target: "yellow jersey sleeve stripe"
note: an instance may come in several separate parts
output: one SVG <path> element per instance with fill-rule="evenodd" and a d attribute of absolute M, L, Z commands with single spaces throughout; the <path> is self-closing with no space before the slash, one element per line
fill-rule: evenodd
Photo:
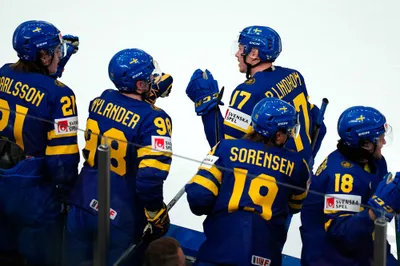
<path fill-rule="evenodd" d="M 333 220 L 334 219 L 329 219 L 324 225 L 325 231 L 328 231 L 329 227 L 331 224 Z"/>
<path fill-rule="evenodd" d="M 219 183 L 220 185 L 222 182 L 222 174 L 220 170 L 214 165 L 210 168 L 210 169 L 206 167 L 200 167 L 199 170 L 204 170 L 210 173 Z"/>
<path fill-rule="evenodd" d="M 78 145 L 77 144 L 73 144 L 71 145 L 67 145 L 51 146 L 47 146 L 46 149 L 45 153 L 47 156 L 54 155 L 63 155 L 74 154 L 79 153 Z"/>
<path fill-rule="evenodd" d="M 212 192 L 214 196 L 217 196 L 218 194 L 218 188 L 216 184 L 210 180 L 204 177 L 199 175 L 195 175 L 188 184 L 195 183 L 207 189 L 211 192 Z"/>
<path fill-rule="evenodd" d="M 73 137 L 77 136 L 77 132 L 75 132 L 64 134 L 59 134 L 57 135 L 55 131 L 56 130 L 52 130 L 48 132 L 47 136 L 48 140 L 51 140 L 56 138 Z"/>
<path fill-rule="evenodd" d="M 304 191 L 302 194 L 296 195 L 295 194 L 291 196 L 291 199 L 294 200 L 301 200 L 305 199 L 305 198 L 307 195 L 307 191 Z"/>
<path fill-rule="evenodd" d="M 165 171 L 169 171 L 170 169 L 170 164 L 166 164 L 154 159 L 144 159 L 140 161 L 139 168 L 143 168 L 148 167 L 155 168 L 159 170 Z"/>
<path fill-rule="evenodd" d="M 236 139 L 236 138 L 226 134 L 224 134 L 224 139 Z"/>
<path fill-rule="evenodd" d="M 138 149 L 137 152 L 137 157 L 140 158 L 144 157 L 145 156 L 163 156 L 170 157 L 172 156 L 172 152 L 160 151 L 156 151 L 158 150 L 153 149 L 151 145 L 149 145 Z"/>
<path fill-rule="evenodd" d="M 299 210 L 300 209 L 302 208 L 302 204 L 296 204 L 289 202 L 288 204 L 290 208 Z"/>
<path fill-rule="evenodd" d="M 337 210 L 324 210 L 324 214 L 335 214 L 341 211 Z"/>

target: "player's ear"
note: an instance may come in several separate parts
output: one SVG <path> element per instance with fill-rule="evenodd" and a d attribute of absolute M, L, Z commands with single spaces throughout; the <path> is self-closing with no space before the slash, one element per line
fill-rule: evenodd
<path fill-rule="evenodd" d="M 148 89 L 146 85 L 146 82 L 142 81 L 143 80 L 138 80 L 136 83 L 136 89 L 138 93 L 141 93 L 147 91 Z"/>
<path fill-rule="evenodd" d="M 252 48 L 248 56 L 253 60 L 259 60 L 259 56 L 258 58 L 259 53 L 258 49 Z"/>
<path fill-rule="evenodd" d="M 361 142 L 360 146 L 364 149 L 370 152 L 371 153 L 375 152 L 374 151 L 374 144 L 372 142 L 364 140 L 364 141 Z"/>

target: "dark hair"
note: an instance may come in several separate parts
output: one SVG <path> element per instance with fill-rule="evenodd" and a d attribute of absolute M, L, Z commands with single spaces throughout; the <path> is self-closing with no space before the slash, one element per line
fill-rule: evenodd
<path fill-rule="evenodd" d="M 365 164 L 369 162 L 373 159 L 373 152 L 368 151 L 362 147 L 369 141 L 364 140 L 360 140 L 358 147 L 351 147 L 346 145 L 343 140 L 339 140 L 337 146 L 338 151 L 344 156 L 351 161 L 352 161 L 363 166 Z M 374 151 L 376 147 L 374 143 Z"/>
<path fill-rule="evenodd" d="M 20 59 L 15 63 L 11 64 L 11 69 L 18 72 L 23 72 L 32 73 L 32 72 L 36 73 L 40 73 L 45 75 L 49 75 L 48 69 L 43 64 L 41 60 L 41 56 L 46 53 L 48 53 L 45 51 L 39 51 L 37 57 L 35 61 L 29 61 Z"/>
<path fill-rule="evenodd" d="M 173 238 L 169 237 L 164 237 L 153 241 L 149 245 L 145 253 L 144 266 L 175 266 L 179 265 L 179 261 L 180 259 L 178 255 L 178 251 L 181 247 L 178 241 Z"/>
<path fill-rule="evenodd" d="M 243 139 L 250 140 L 254 142 L 260 142 L 264 143 L 265 146 L 276 146 L 283 147 L 284 145 L 285 144 L 279 145 L 275 145 L 276 141 L 275 137 L 271 138 L 268 138 L 260 134 L 254 130 L 253 130 L 248 133 L 247 133 L 241 138 Z M 285 131 L 281 130 L 279 130 L 277 131 L 285 134 Z"/>

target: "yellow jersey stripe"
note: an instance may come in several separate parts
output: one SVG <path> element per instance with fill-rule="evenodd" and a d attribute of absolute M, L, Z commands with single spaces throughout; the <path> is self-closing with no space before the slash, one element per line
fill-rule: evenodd
<path fill-rule="evenodd" d="M 140 158 L 144 157 L 145 156 L 163 156 L 170 157 L 172 156 L 172 152 L 160 151 L 156 151 L 158 150 L 153 149 L 151 145 L 149 145 L 138 149 L 137 152 L 137 157 Z"/>
<path fill-rule="evenodd" d="M 155 168 L 159 170 L 165 171 L 169 171 L 170 169 L 170 164 L 166 164 L 154 159 L 144 159 L 140 161 L 139 168 L 143 168 L 148 167 Z"/>
<path fill-rule="evenodd" d="M 52 131 L 48 132 L 47 136 L 48 140 L 51 140 L 56 138 L 73 137 L 77 136 L 77 132 L 75 132 L 64 134 L 59 134 L 57 135 L 55 131 L 56 130 L 50 130 Z"/>
<path fill-rule="evenodd" d="M 45 154 L 48 155 L 65 155 L 79 153 L 78 145 L 77 144 L 73 144 L 71 145 L 67 145 L 51 146 L 47 146 L 46 149 Z"/>
<path fill-rule="evenodd" d="M 328 231 L 329 227 L 331 224 L 333 220 L 334 219 L 329 219 L 324 225 L 325 231 Z"/>
<path fill-rule="evenodd" d="M 307 195 L 307 191 L 305 191 L 301 194 L 297 195 L 292 195 L 291 198 L 293 200 L 303 200 Z"/>
<path fill-rule="evenodd" d="M 226 134 L 224 134 L 224 139 L 236 139 L 236 138 Z"/>
<path fill-rule="evenodd" d="M 199 167 L 199 170 L 204 170 L 210 173 L 219 183 L 220 185 L 222 182 L 222 174 L 220 170 L 214 165 L 210 168 L 209 168 L 202 166 L 204 167 Z"/>
<path fill-rule="evenodd" d="M 188 184 L 195 183 L 207 189 L 211 192 L 212 192 L 214 196 L 217 196 L 218 194 L 218 190 L 219 190 L 216 184 L 212 181 L 200 175 L 195 175 Z"/>
<path fill-rule="evenodd" d="M 302 208 L 302 204 L 296 204 L 289 202 L 288 204 L 290 208 L 295 209 L 301 209 Z"/>

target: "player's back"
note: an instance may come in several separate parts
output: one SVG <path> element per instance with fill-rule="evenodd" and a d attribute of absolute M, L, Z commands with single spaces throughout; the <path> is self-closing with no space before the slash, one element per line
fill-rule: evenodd
<path fill-rule="evenodd" d="M 246 133 L 251 132 L 251 114 L 254 106 L 262 99 L 266 97 L 276 97 L 292 104 L 300 114 L 299 119 L 301 127 L 299 136 L 295 140 L 291 140 L 285 145 L 289 148 L 301 152 L 304 158 L 310 158 L 311 154 L 311 142 L 313 125 L 310 111 L 313 106 L 308 101 L 308 95 L 304 79 L 300 72 L 296 70 L 279 66 L 275 66 L 267 71 L 258 72 L 250 79 L 241 84 L 233 91 L 231 101 L 228 109 L 225 115 L 224 128 L 225 138 L 240 138 Z"/>
<path fill-rule="evenodd" d="M 343 156 L 340 152 L 336 150 L 329 155 L 319 167 L 315 175 L 312 179 L 310 190 L 317 193 L 310 192 L 304 202 L 301 214 L 302 225 L 300 229 L 303 243 L 302 254 L 302 264 L 311 266 L 316 265 L 368 265 L 372 252 L 373 245 L 372 237 L 363 238 L 362 245 L 359 243 L 351 247 L 337 235 L 339 230 L 328 231 L 329 227 L 342 221 L 333 221 L 336 220 L 354 215 L 364 210 L 361 204 L 368 205 L 368 200 L 373 194 L 379 182 L 387 171 L 385 159 L 379 160 L 374 160 L 371 165 L 372 171 L 368 168 L 363 167 L 350 161 Z M 343 225 L 343 228 L 355 232 L 357 228 L 352 228 Z M 361 220 L 357 225 L 367 227 Z M 346 232 L 339 232 L 339 234 L 346 234 Z"/>
<path fill-rule="evenodd" d="M 170 141 L 171 123 L 169 116 L 163 111 L 145 102 L 130 98 L 115 90 L 106 90 L 101 95 L 90 102 L 89 109 L 89 116 L 87 120 L 85 136 L 86 143 L 83 153 L 85 162 L 72 196 L 73 205 L 78 205 L 95 214 L 98 208 L 97 193 L 97 177 L 98 173 L 97 150 L 98 145 L 106 142 L 110 148 L 110 161 L 111 179 L 110 204 L 111 208 L 110 217 L 113 224 L 123 228 L 131 227 L 135 216 L 144 223 L 143 201 L 138 200 L 137 191 L 138 178 L 152 174 L 155 179 L 160 175 L 158 169 L 167 173 L 159 178 L 165 178 L 168 172 L 171 159 L 172 150 Z"/>
<path fill-rule="evenodd" d="M 241 139 L 239 140 L 223 140 L 217 147 L 213 156 L 214 161 L 217 157 L 216 166 L 223 171 L 221 183 L 214 207 L 211 213 L 204 222 L 204 229 L 207 239 L 199 252 L 199 256 L 204 262 L 209 258 L 222 264 L 237 265 L 250 265 L 256 261 L 272 261 L 272 265 L 280 265 L 281 255 L 281 250 L 286 239 L 285 221 L 289 211 L 289 201 L 294 194 L 298 195 L 303 194 L 309 175 L 306 165 L 298 154 L 283 148 L 273 147 L 267 147 L 262 143 Z M 300 187 L 300 190 L 294 190 L 293 186 Z"/>
<path fill-rule="evenodd" d="M 46 154 L 46 147 L 49 140 L 60 136 L 67 137 L 68 134 L 75 138 L 76 137 L 77 123 L 75 101 L 75 97 L 71 89 L 60 82 L 40 73 L 32 73 L 16 71 L 12 69 L 10 64 L 6 64 L 0 70 L 0 135 L 18 144 L 28 156 L 41 157 Z M 65 126 L 55 126 L 54 122 L 58 123 L 57 118 L 67 123 Z M 52 154 L 54 149 L 48 148 L 47 154 Z M 70 143 L 76 143 L 76 139 L 71 139 Z M 71 118 L 64 118 L 69 115 Z M 61 106 L 62 104 L 62 108 L 56 108 Z"/>

